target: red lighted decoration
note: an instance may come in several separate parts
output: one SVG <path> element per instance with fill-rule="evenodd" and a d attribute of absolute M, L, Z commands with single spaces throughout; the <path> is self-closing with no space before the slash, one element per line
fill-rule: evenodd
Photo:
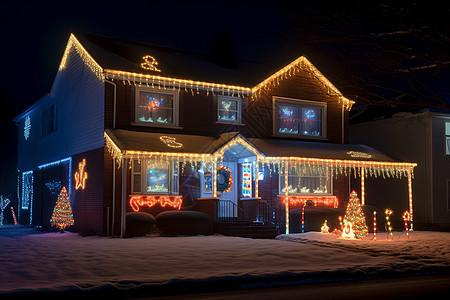
<path fill-rule="evenodd" d="M 175 208 L 179 210 L 181 209 L 182 201 L 182 196 L 175 196 L 163 195 L 159 196 L 151 195 L 146 196 L 140 195 L 135 196 L 130 196 L 130 200 L 129 202 L 132 209 L 136 212 L 138 212 L 142 206 L 152 207 L 158 204 L 162 207 L 166 207 L 167 206 Z"/>
<path fill-rule="evenodd" d="M 333 208 L 337 208 L 339 204 L 338 199 L 336 196 L 288 196 L 289 202 L 289 206 L 304 206 L 307 201 L 309 201 L 313 202 L 314 206 L 332 206 Z M 283 204 L 286 204 L 286 198 L 284 195 L 281 199 Z"/>

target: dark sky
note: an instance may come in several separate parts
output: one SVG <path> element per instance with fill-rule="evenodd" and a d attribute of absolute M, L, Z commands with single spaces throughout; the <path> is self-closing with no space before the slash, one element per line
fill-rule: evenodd
<path fill-rule="evenodd" d="M 400 1 L 396 0 L 360 1 L 234 1 L 92 1 L 78 0 L 69 7 L 65 1 L 9 1 L 7 6 L 0 10 L 2 68 L 0 72 L 0 155 L 0 194 L 8 194 L 15 189 L 16 178 L 9 176 L 15 169 L 15 159 L 17 131 L 11 119 L 50 90 L 55 75 L 70 33 L 79 31 L 94 34 L 139 41 L 178 49 L 207 53 L 214 34 L 226 29 L 234 42 L 234 58 L 268 62 L 279 59 L 285 61 L 304 54 L 332 82 L 349 98 L 356 101 L 362 108 L 371 103 L 385 111 L 387 107 L 391 109 L 417 110 L 427 104 L 440 109 L 448 109 L 450 78 L 449 74 L 450 58 L 448 52 L 450 48 L 449 19 L 450 1 Z"/>

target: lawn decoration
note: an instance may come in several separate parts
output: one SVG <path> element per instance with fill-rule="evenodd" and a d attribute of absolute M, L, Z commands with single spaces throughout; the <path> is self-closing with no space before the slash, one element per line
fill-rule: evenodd
<path fill-rule="evenodd" d="M 374 235 L 373 239 L 376 240 L 376 233 L 377 229 L 376 226 L 376 214 L 377 214 L 375 210 L 373 213 L 373 225 Z"/>
<path fill-rule="evenodd" d="M 11 205 L 11 209 L 10 207 L 12 215 L 14 223 L 14 225 L 17 225 L 17 221 L 14 209 Z"/>
<path fill-rule="evenodd" d="M 321 228 L 321 232 L 324 233 L 329 233 L 329 227 L 327 225 L 327 221 L 326 219 Z"/>
<path fill-rule="evenodd" d="M 410 215 L 409 211 L 405 211 L 403 215 L 403 217 L 406 233 L 409 240 L 408 220 L 409 222 L 410 220 Z"/>
<path fill-rule="evenodd" d="M 353 229 L 353 225 L 352 222 L 351 222 L 344 220 L 344 228 L 342 233 L 342 237 L 345 238 L 351 239 L 355 239 L 356 236 Z"/>
<path fill-rule="evenodd" d="M 387 238 L 389 241 L 389 238 L 393 239 L 392 226 L 391 227 L 390 216 L 392 215 L 393 211 L 389 209 L 386 209 L 385 212 L 385 217 L 386 221 L 385 224 L 385 229 L 387 233 Z"/>
<path fill-rule="evenodd" d="M 4 220 L 3 212 L 6 207 L 7 207 L 10 202 L 11 201 L 7 198 L 4 198 L 1 194 L 0 197 L 0 225 L 3 225 L 3 218 Z"/>
<path fill-rule="evenodd" d="M 353 191 L 350 195 L 349 203 L 348 203 L 345 214 L 343 219 L 344 225 L 346 228 L 346 222 L 351 223 L 352 229 L 354 233 L 357 238 L 362 238 L 368 234 L 368 228 L 366 224 L 365 217 L 361 207 L 360 202 L 355 191 Z M 347 230 L 344 227 L 344 231 Z"/>
<path fill-rule="evenodd" d="M 65 228 L 69 226 L 74 225 L 73 215 L 69 198 L 67 191 L 65 187 L 63 187 L 58 197 L 58 199 L 55 205 L 52 216 L 50 222 L 52 226 L 56 226 L 62 233 Z"/>

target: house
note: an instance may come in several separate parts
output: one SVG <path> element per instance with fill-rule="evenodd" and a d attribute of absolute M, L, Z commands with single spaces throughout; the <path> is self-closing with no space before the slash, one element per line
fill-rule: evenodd
<path fill-rule="evenodd" d="M 378 149 L 394 157 L 404 160 L 418 162 L 415 172 L 414 187 L 415 227 L 424 229 L 450 227 L 450 116 L 448 112 L 425 109 L 417 113 L 398 113 L 389 118 L 385 118 L 368 122 L 360 123 L 351 125 L 351 141 L 355 143 L 363 143 L 369 145 L 376 145 Z M 384 189 L 375 188 L 370 191 L 373 197 L 382 198 L 397 206 L 402 196 L 400 191 L 394 187 L 387 193 Z"/>
<path fill-rule="evenodd" d="M 348 144 L 348 120 L 353 101 L 348 99 L 304 56 L 289 62 L 263 64 L 247 61 L 220 60 L 220 53 L 211 56 L 84 34 L 71 34 L 50 92 L 14 119 L 19 130 L 18 161 L 18 190 L 20 194 L 20 222 L 47 227 L 60 187 L 67 187 L 75 221 L 75 229 L 84 234 L 124 236 L 126 212 L 145 211 L 154 214 L 166 209 L 187 209 L 208 213 L 216 231 L 217 224 L 239 220 L 255 223 L 282 224 L 279 231 L 290 232 L 298 225 L 289 221 L 290 211 L 310 205 L 336 208 L 344 206 L 350 194 L 350 176 L 361 178 L 361 199 L 364 205 L 364 177 L 402 177 L 407 196 L 403 198 L 406 209 L 413 213 L 411 183 L 415 164 L 396 160 L 368 146 Z"/>

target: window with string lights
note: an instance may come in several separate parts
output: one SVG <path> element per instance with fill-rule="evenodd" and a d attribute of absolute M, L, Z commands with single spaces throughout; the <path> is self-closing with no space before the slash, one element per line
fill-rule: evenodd
<path fill-rule="evenodd" d="M 178 185 L 179 171 L 177 162 L 152 159 L 141 159 L 143 160 L 134 159 L 132 169 L 132 193 L 137 194 L 178 194 Z"/>
<path fill-rule="evenodd" d="M 288 178 L 288 193 L 292 195 L 332 195 L 332 184 L 330 167 L 324 166 L 312 166 L 305 164 L 300 164 L 297 166 L 289 167 Z M 279 183 L 279 195 L 285 195 L 285 183 L 284 170 L 280 170 Z"/>
<path fill-rule="evenodd" d="M 135 123 L 139 125 L 152 126 L 161 126 L 165 127 L 178 126 L 178 91 L 174 90 L 167 90 L 161 91 L 160 89 L 144 88 L 136 88 Z"/>
<path fill-rule="evenodd" d="M 315 138 L 325 138 L 326 103 L 324 103 L 299 100 L 283 98 L 274 98 L 274 135 L 292 137 Z"/>

